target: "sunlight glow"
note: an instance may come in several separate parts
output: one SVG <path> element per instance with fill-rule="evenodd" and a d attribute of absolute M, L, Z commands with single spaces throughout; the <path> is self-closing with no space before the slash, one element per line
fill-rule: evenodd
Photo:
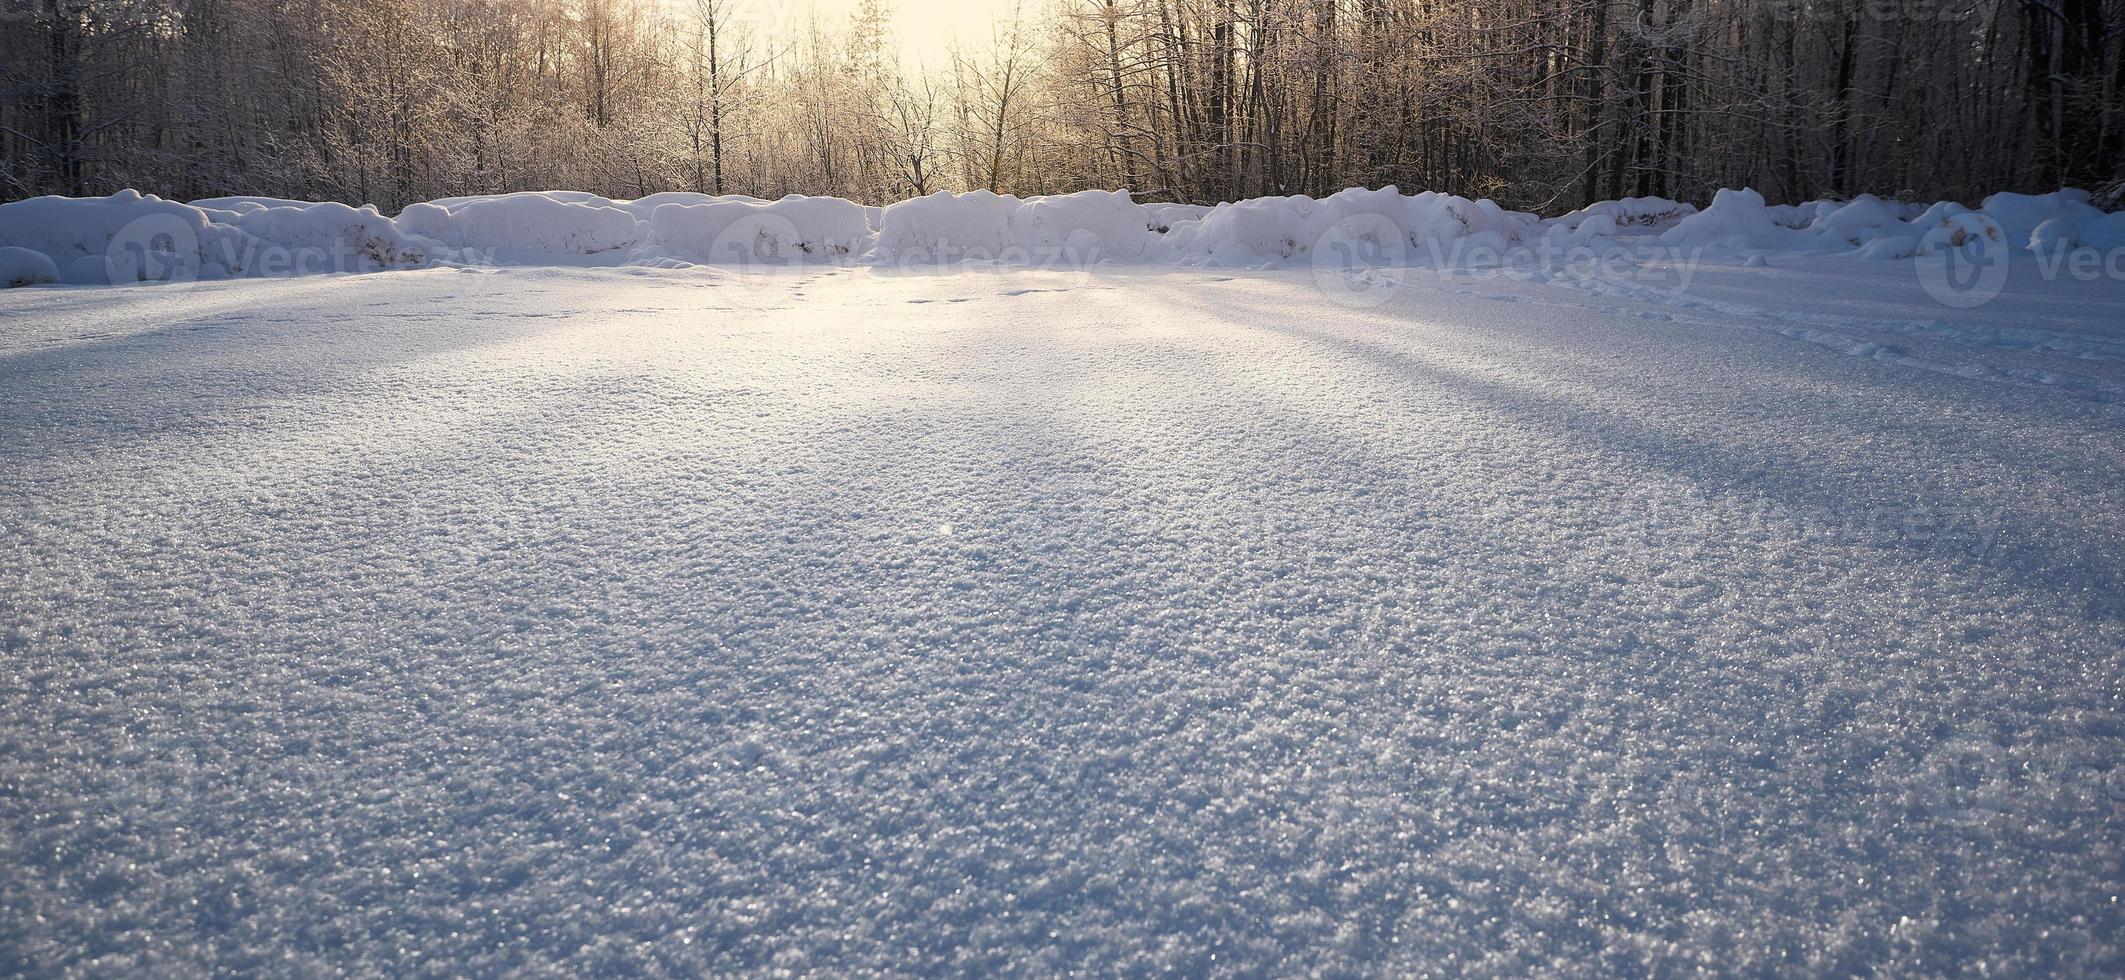
<path fill-rule="evenodd" d="M 944 70 L 950 65 L 952 44 L 973 45 L 987 42 L 995 25 L 1009 22 L 1015 8 L 1022 7 L 1028 19 L 1045 6 L 1037 0 L 886 0 L 892 34 L 901 54 L 903 68 L 913 74 L 919 69 Z M 737 0 L 747 19 L 771 24 L 770 33 L 786 36 L 817 16 L 822 24 L 835 28 L 844 26 L 859 13 L 863 0 Z"/>

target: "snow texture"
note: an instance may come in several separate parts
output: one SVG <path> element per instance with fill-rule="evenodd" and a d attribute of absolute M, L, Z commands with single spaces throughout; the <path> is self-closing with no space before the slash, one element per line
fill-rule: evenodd
<path fill-rule="evenodd" d="M 2013 272 L 1996 304 L 1944 309 L 1901 267 L 1804 252 L 1710 261 L 1678 292 L 1654 265 L 1619 283 L 1414 272 L 1376 309 L 1334 306 L 1308 271 L 1124 267 L 927 274 L 893 267 L 421 269 L 376 275 L 0 293 L 0 974 L 815 974 L 1388 975 L 1968 974 L 2116 976 L 2125 971 L 2125 399 L 2125 285 Z M 366 212 L 328 211 L 312 231 L 401 256 L 409 244 Z M 1265 205 L 1211 211 L 1197 236 L 1256 251 Z M 1522 219 L 1440 201 L 1427 214 L 1502 237 Z M 79 221 L 36 242 L 94 258 L 93 208 Z M 2066 207 L 1984 223 L 2028 235 Z M 285 213 L 243 232 L 295 234 Z M 1724 199 L 1699 218 L 1762 208 Z"/>

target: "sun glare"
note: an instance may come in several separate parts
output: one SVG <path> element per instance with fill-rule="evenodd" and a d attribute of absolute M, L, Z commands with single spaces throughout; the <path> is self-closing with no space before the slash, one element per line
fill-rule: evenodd
<path fill-rule="evenodd" d="M 1037 4 L 1011 0 L 886 0 L 891 32 L 900 52 L 905 71 L 938 70 L 949 66 L 953 46 L 985 43 L 998 23 L 1008 23 L 1016 9 L 1022 7 L 1029 17 L 1038 9 Z M 825 25 L 838 28 L 859 14 L 864 0 L 734 0 L 743 18 L 757 24 L 768 24 L 770 33 L 785 36 L 800 28 L 815 16 Z"/>

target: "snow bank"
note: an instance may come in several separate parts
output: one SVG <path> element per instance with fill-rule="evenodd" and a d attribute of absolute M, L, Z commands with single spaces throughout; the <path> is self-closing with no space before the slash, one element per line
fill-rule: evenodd
<path fill-rule="evenodd" d="M 1853 246 L 1862 246 L 1875 239 L 1889 237 L 1906 237 L 1901 207 L 1871 195 L 1862 194 L 1851 201 L 1820 216 L 1807 229 L 1830 238 L 1839 239 Z"/>
<path fill-rule="evenodd" d="M 1614 234 L 1624 228 L 1663 230 L 1698 212 L 1693 205 L 1659 197 L 1635 197 L 1599 202 L 1568 213 L 1547 223 L 1553 227 L 1561 226 L 1584 237 L 1594 237 L 1582 230 L 1587 221 L 1605 222 L 1613 230 L 1597 234 Z"/>
<path fill-rule="evenodd" d="M 2109 248 L 2125 246 L 2125 215 L 2106 215 L 2090 203 L 2087 192 L 2071 189 L 2042 195 L 1994 194 L 1975 211 L 1951 201 L 1922 206 L 1863 194 L 1848 201 L 1820 201 L 1768 207 L 1755 190 L 1721 190 L 1708 210 L 1686 218 L 1661 235 L 1662 244 L 1681 246 L 1717 246 L 1741 250 L 1848 252 L 1862 259 L 1902 259 L 1925 253 L 1931 240 L 1958 248 L 1976 239 L 2000 243 L 2012 250 L 2052 252 L 2082 247 Z"/>
<path fill-rule="evenodd" d="M 1010 214 L 1018 204 L 1018 198 L 981 191 L 962 194 L 940 192 L 885 207 L 877 245 L 881 252 L 911 260 L 927 255 L 941 258 L 951 255 L 983 254 L 993 257 L 1009 245 Z"/>
<path fill-rule="evenodd" d="M 681 191 L 661 192 L 635 199 L 613 199 L 585 192 L 563 191 L 526 191 L 507 194 L 466 196 L 438 199 L 424 203 L 455 211 L 465 206 L 503 200 L 542 199 L 556 203 L 624 211 L 634 216 L 638 222 L 647 222 L 656 208 L 668 204 L 708 204 L 732 201 L 767 203 L 762 199 L 744 195 L 716 195 Z"/>
<path fill-rule="evenodd" d="M 186 261 L 196 267 L 203 242 L 236 237 L 235 229 L 211 223 L 205 211 L 127 189 L 106 198 L 41 197 L 0 205 L 0 245 L 42 253 L 56 269 L 68 270 L 63 281 L 88 285 L 124 277 L 104 271 L 107 256 L 112 266 L 139 272 L 144 264 L 160 265 L 165 261 Z"/>
<path fill-rule="evenodd" d="M 429 264 L 437 243 L 408 233 L 372 208 L 355 209 L 336 203 L 281 205 L 257 201 L 226 201 L 228 208 L 202 208 L 127 191 L 102 198 L 43 197 L 0 206 L 0 244 L 40 252 L 63 272 L 62 281 L 75 284 L 176 281 L 254 275 L 290 275 L 377 271 Z"/>
<path fill-rule="evenodd" d="M 53 260 L 44 253 L 20 247 L 0 247 L 0 288 L 11 288 L 59 282 L 59 273 Z"/>
<path fill-rule="evenodd" d="M 1827 252 L 1874 260 L 1904 259 L 1981 240 L 2020 252 L 2125 248 L 2125 214 L 2104 214 L 2078 189 L 2040 195 L 1994 194 L 1975 210 L 1951 201 L 1926 206 L 1863 195 L 1851 200 L 1770 205 L 1752 188 L 1720 190 L 1706 209 L 1655 196 L 1600 202 L 1548 221 L 1482 201 L 1432 192 L 1405 195 L 1391 188 L 1347 190 L 1327 197 L 1269 197 L 1214 205 L 1140 204 L 1119 190 L 1021 198 L 984 192 L 940 193 L 879 208 L 835 198 L 785 197 L 781 201 L 669 191 L 626 202 L 579 192 L 552 191 L 452 198 L 412 205 L 393 218 L 373 208 L 256 197 L 222 197 L 181 204 L 127 190 L 101 199 L 46 197 L 0 205 L 0 246 L 37 254 L 43 261 L 10 253 L 8 276 L 79 284 L 359 272 L 473 263 L 691 265 L 842 261 L 913 264 L 961 261 L 1161 261 L 1256 265 L 1294 261 L 1333 249 L 1340 262 L 1365 264 L 1475 264 L 1527 245 L 1717 247 L 1749 255 L 1777 252 Z"/>
<path fill-rule="evenodd" d="M 640 239 L 639 221 L 634 213 L 604 203 L 563 201 L 545 192 L 469 199 L 449 204 L 413 204 L 400 213 L 396 222 L 402 230 L 455 247 L 480 251 L 544 255 L 588 255 L 634 246 Z"/>
<path fill-rule="evenodd" d="M 1761 194 L 1753 189 L 1720 189 L 1708 208 L 1679 222 L 1660 236 L 1660 243 L 1678 246 L 1702 246 L 1715 245 L 1740 249 L 1774 249 L 1788 245 L 1792 240 L 1792 229 L 1774 219 Z"/>
<path fill-rule="evenodd" d="M 1362 239 L 1376 247 L 1403 254 L 1409 246 L 1469 244 L 1500 250 L 1531 237 L 1541 225 L 1536 216 L 1506 211 L 1488 200 L 1474 200 L 1431 192 L 1406 195 L 1389 186 L 1378 190 L 1349 189 L 1319 200 L 1304 196 L 1269 197 L 1217 205 L 1199 220 L 1174 228 L 1168 236 L 1175 253 L 1226 263 L 1253 263 L 1285 259 L 1309 253 L 1323 241 Z"/>
<path fill-rule="evenodd" d="M 2081 224 L 2078 228 L 2081 246 L 2106 251 L 2125 248 L 2125 212 L 2117 212 Z"/>
<path fill-rule="evenodd" d="M 1144 259 L 1160 246 L 1158 229 L 1166 226 L 1152 210 L 1134 202 L 1126 191 L 1084 191 L 1071 194 L 1022 198 L 981 191 L 961 194 L 942 192 L 888 206 L 882 211 L 875 260 L 910 263 L 974 260 L 1032 260 L 1067 255 L 1075 261 Z"/>
<path fill-rule="evenodd" d="M 194 200 L 190 202 L 191 206 L 209 211 L 229 211 L 238 213 L 275 207 L 305 207 L 314 202 L 259 196 L 231 196 L 225 197 Z"/>
<path fill-rule="evenodd" d="M 668 203 L 656 207 L 650 215 L 648 240 L 651 247 L 636 253 L 635 261 L 676 258 L 705 263 L 742 265 L 836 260 L 859 253 L 866 247 L 871 236 L 863 207 L 843 199 L 793 196 L 772 203 L 750 199 L 724 199 L 702 204 Z"/>
<path fill-rule="evenodd" d="M 437 245 L 436 241 L 407 231 L 372 207 L 354 208 L 331 202 L 299 206 L 265 208 L 243 212 L 235 222 L 237 229 L 272 247 L 253 251 L 253 259 L 227 268 L 233 274 L 310 274 L 320 272 L 365 272 L 427 265 Z M 290 262 L 287 268 L 274 267 L 281 258 Z M 223 258 L 209 253 L 209 260 Z"/>
<path fill-rule="evenodd" d="M 1154 222 L 1153 231 L 1162 234 L 1169 232 L 1172 228 L 1188 222 L 1199 221 L 1212 210 L 1212 206 L 1168 203 L 1142 205 L 1151 214 Z"/>
<path fill-rule="evenodd" d="M 1154 243 L 1158 218 L 1147 209 L 1134 203 L 1126 191 L 1084 191 L 1065 195 L 1032 197 L 1021 201 L 1009 215 L 1009 231 L 1012 244 L 1034 250 L 1069 249 L 1073 251 L 1096 249 L 1104 256 L 1119 259 L 1140 259 Z"/>
<path fill-rule="evenodd" d="M 2071 233 L 2074 225 L 2101 220 L 2105 214 L 2090 203 L 2090 195 L 2085 191 L 2071 189 L 2042 195 L 2028 195 L 2013 193 L 1999 193 L 1987 197 L 1979 210 L 1998 224 L 2009 242 L 2027 244 L 2038 227 L 2056 221 L 2054 233 L 2061 231 Z"/>

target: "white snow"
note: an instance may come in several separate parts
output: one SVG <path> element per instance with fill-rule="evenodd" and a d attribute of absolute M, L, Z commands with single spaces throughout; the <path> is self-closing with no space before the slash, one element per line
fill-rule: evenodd
<path fill-rule="evenodd" d="M 1974 211 L 1953 201 L 1924 206 L 1872 197 L 1774 206 L 1749 189 L 1721 190 L 1707 209 L 1657 197 L 1601 202 L 1552 219 L 1504 210 L 1492 202 L 1428 192 L 1407 195 L 1392 188 L 1347 190 L 1324 198 L 1269 197 L 1205 206 L 1136 203 L 1124 192 L 1091 191 L 1045 197 L 943 192 L 881 208 L 830 198 L 787 197 L 777 201 L 675 192 L 626 201 L 561 190 L 452 199 L 412 205 L 393 218 L 365 208 L 243 197 L 179 204 L 128 191 L 102 199 L 42 198 L 0 205 L 0 244 L 44 253 L 67 283 L 88 284 L 371 272 L 389 269 L 504 265 L 673 267 L 794 262 L 893 267 L 981 264 L 1082 268 L 1105 263 L 1262 268 L 1301 263 L 1359 267 L 1482 268 L 1545 263 L 1560 249 L 1793 254 L 1836 252 L 1871 260 L 1912 260 L 1937 255 L 1943 239 L 1996 243 L 2003 254 L 2039 254 L 2055 259 L 2089 248 L 2099 253 L 2125 247 L 2125 215 L 2101 213 L 2078 189 L 2043 195 L 1995 194 Z M 1990 228 L 1976 235 L 1967 226 L 1979 220 Z"/>
<path fill-rule="evenodd" d="M 1158 215 L 1133 201 L 1126 192 L 1086 191 L 1064 195 L 1024 198 L 978 191 L 961 194 L 942 192 L 888 206 L 881 212 L 878 236 L 878 258 L 903 263 L 993 261 L 1014 256 L 1033 261 L 1068 250 L 1085 259 L 1137 260 L 1144 257 L 1157 243 Z"/>
<path fill-rule="evenodd" d="M 1652 259 L 1586 280 L 1402 269 L 1376 308 L 1337 306 L 1310 270 L 1133 265 L 932 275 L 810 262 L 755 275 L 712 268 L 431 268 L 372 275 L 0 293 L 0 972 L 29 974 L 1666 975 L 1698 973 L 2116 975 L 2125 959 L 2125 803 L 2125 282 L 2009 270 L 1997 302 L 1965 310 L 1935 304 L 1906 266 L 1805 249 L 1704 259 L 1687 280 Z M 1305 208 L 1295 203 L 1209 211 L 1220 247 L 1254 243 Z M 319 211 L 320 235 L 407 254 L 367 212 Z M 1462 209 L 1477 234 L 1521 230 L 1522 219 Z M 291 241 L 302 214 L 245 229 Z"/>
<path fill-rule="evenodd" d="M 404 231 L 459 248 L 485 249 L 521 255 L 587 255 L 633 246 L 639 241 L 638 220 L 630 211 L 601 204 L 564 202 L 543 194 L 525 194 L 467 200 L 443 205 L 417 204 L 407 207 L 396 220 Z"/>
<path fill-rule="evenodd" d="M 331 202 L 299 206 L 271 207 L 244 211 L 235 218 L 234 227 L 250 239 L 225 256 L 209 246 L 202 249 L 202 262 L 222 264 L 231 273 L 242 274 L 256 266 L 262 274 L 290 274 L 274 268 L 276 254 L 319 260 L 313 265 L 300 259 L 293 262 L 293 274 L 366 272 L 427 266 L 437 242 L 407 229 L 400 223 L 368 207 L 358 209 Z"/>
<path fill-rule="evenodd" d="M 1493 203 L 1428 192 L 1407 196 L 1392 187 L 1375 190 L 1349 189 L 1319 200 L 1301 196 L 1260 198 L 1215 206 L 1198 221 L 1176 226 L 1168 236 L 1173 253 L 1241 266 L 1310 255 L 1317 242 L 1362 239 L 1375 250 L 1393 243 L 1396 247 L 1377 253 L 1387 259 L 1399 258 L 1421 246 L 1463 254 L 1462 246 L 1482 246 L 1494 254 L 1534 234 L 1540 226 L 1536 216 L 1504 211 Z M 1401 239 L 1398 244 L 1382 240 L 1382 235 Z"/>
<path fill-rule="evenodd" d="M 1659 240 L 1670 245 L 1717 245 L 1735 249 L 1785 249 L 1795 247 L 1798 237 L 1790 222 L 1800 217 L 1796 215 L 1783 222 L 1767 207 L 1761 194 L 1751 189 L 1723 189 L 1717 192 L 1711 205 L 1699 213 L 1686 217 L 1662 233 Z"/>
<path fill-rule="evenodd" d="M 52 259 L 43 252 L 12 246 L 0 246 L 0 289 L 59 282 L 59 273 Z"/>
<path fill-rule="evenodd" d="M 1721 190 L 1707 210 L 1687 217 L 1659 236 L 1662 243 L 1678 246 L 1714 246 L 1736 251 L 1808 252 L 1847 251 L 1863 259 L 1907 259 L 1927 255 L 1935 239 L 1954 238 L 1957 243 L 1978 239 L 2002 244 L 2006 251 L 2050 254 L 2088 244 L 2102 250 L 2125 245 L 2125 238 L 2114 239 L 2125 227 L 2120 215 L 2106 215 L 2088 203 L 2088 193 L 2067 189 L 2047 195 L 1994 194 L 1975 212 L 1952 201 L 1920 206 L 1862 195 L 1847 202 L 1816 202 L 1795 206 L 1768 206 L 1755 190 Z"/>
<path fill-rule="evenodd" d="M 1599 202 L 1563 215 L 1553 223 L 1578 232 L 1588 219 L 1605 219 L 1607 227 L 1663 230 L 1698 211 L 1693 205 L 1658 197 L 1634 197 L 1617 200 Z"/>
<path fill-rule="evenodd" d="M 775 202 L 741 199 L 698 204 L 668 203 L 657 206 L 650 217 L 650 241 L 663 253 L 700 263 L 724 264 L 835 261 L 864 251 L 872 237 L 863 207 L 838 198 L 790 196 Z"/>
<path fill-rule="evenodd" d="M 83 258 L 126 257 L 126 245 L 152 248 L 158 235 L 167 242 L 182 239 L 195 243 L 218 233 L 222 238 L 234 238 L 234 229 L 212 223 L 204 210 L 127 190 L 105 198 L 78 199 L 45 197 L 0 204 L 0 245 L 41 252 L 62 269 Z M 129 227 L 143 232 L 113 251 L 114 240 Z"/>

